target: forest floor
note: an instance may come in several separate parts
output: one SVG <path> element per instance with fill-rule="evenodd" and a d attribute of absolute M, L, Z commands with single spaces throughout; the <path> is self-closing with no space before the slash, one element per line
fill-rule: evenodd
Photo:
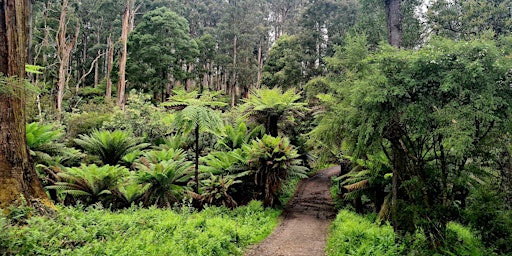
<path fill-rule="evenodd" d="M 268 255 L 277 256 L 317 256 L 326 255 L 325 251 L 326 241 L 331 221 L 335 218 L 336 212 L 332 198 L 330 194 L 330 177 L 340 173 L 340 167 L 336 166 L 320 171 L 315 175 L 300 182 L 294 196 L 290 201 L 283 211 L 282 220 L 279 225 L 267 239 L 260 243 L 249 248 L 245 254 L 247 256 L 264 256 Z"/>

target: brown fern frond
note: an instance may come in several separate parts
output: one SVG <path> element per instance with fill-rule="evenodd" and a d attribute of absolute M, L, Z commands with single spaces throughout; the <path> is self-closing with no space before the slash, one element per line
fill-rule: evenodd
<path fill-rule="evenodd" d="M 366 179 L 349 185 L 344 186 L 345 189 L 347 189 L 347 191 L 353 191 L 362 189 L 367 187 L 369 181 L 370 180 Z"/>

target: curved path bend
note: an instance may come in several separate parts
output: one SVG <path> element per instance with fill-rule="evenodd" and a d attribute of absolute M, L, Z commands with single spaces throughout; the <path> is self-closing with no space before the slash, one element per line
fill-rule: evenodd
<path fill-rule="evenodd" d="M 283 212 L 282 220 L 270 236 L 262 242 L 250 248 L 246 251 L 245 256 L 320 256 L 325 255 L 326 240 L 331 222 L 334 218 L 336 214 L 333 201 L 330 194 L 330 177 L 340 173 L 340 167 L 336 166 L 319 172 L 314 176 L 300 182 L 294 196 L 285 208 Z"/>

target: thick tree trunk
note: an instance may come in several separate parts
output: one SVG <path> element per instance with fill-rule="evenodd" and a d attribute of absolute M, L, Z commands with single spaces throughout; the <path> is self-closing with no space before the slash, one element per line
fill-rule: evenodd
<path fill-rule="evenodd" d="M 47 196 L 38 178 L 33 165 L 30 161 L 26 143 L 25 126 L 25 91 L 24 85 L 25 69 L 25 63 L 27 59 L 27 13 L 29 0 L 0 0 L 0 72 L 8 77 L 6 86 L 7 90 L 0 91 L 0 207 L 5 208 L 23 197 L 31 204 L 36 201 L 52 208 L 53 205 Z"/>
<path fill-rule="evenodd" d="M 401 229 L 398 217 L 398 189 L 400 185 L 399 175 L 405 172 L 405 155 L 399 148 L 396 141 L 392 147 L 393 174 L 392 181 L 391 215 L 392 220 L 392 224 L 396 233 Z M 388 32 L 388 41 L 390 45 L 400 48 L 402 43 L 402 21 L 401 4 L 402 0 L 385 0 L 385 7 Z M 398 120 L 395 124 L 391 124 L 390 129 L 391 136 L 389 136 L 390 141 L 398 140 L 400 135 L 400 128 Z"/>
<path fill-rule="evenodd" d="M 388 40 L 391 45 L 395 46 L 400 48 L 402 43 L 402 17 L 401 6 L 402 0 L 385 0 L 385 6 L 387 22 L 388 36 Z"/>
<path fill-rule="evenodd" d="M 57 108 L 59 118 L 62 111 L 62 106 L 64 94 L 65 87 L 67 80 L 67 71 L 69 63 L 71 52 L 75 45 L 78 37 L 80 28 L 78 22 L 74 37 L 68 42 L 67 37 L 67 16 L 68 0 L 63 0 L 62 3 L 58 29 L 57 34 L 57 42 L 59 65 L 57 88 L 56 110 Z"/>

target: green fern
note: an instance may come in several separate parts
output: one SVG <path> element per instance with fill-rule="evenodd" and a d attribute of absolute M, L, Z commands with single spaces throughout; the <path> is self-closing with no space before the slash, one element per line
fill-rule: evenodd
<path fill-rule="evenodd" d="M 183 91 L 175 91 L 176 95 L 170 98 L 168 102 L 163 103 L 163 105 L 180 110 L 176 116 L 173 125 L 185 133 L 194 132 L 195 146 L 195 179 L 196 183 L 194 192 L 199 193 L 199 158 L 200 154 L 199 149 L 199 141 L 201 133 L 212 133 L 216 135 L 223 135 L 223 124 L 221 118 L 213 108 L 221 107 L 226 105 L 225 103 L 213 100 L 218 94 L 213 94 L 209 92 L 204 92 L 203 94 L 199 94 L 196 92 L 187 93 Z"/>
<path fill-rule="evenodd" d="M 261 137 L 264 133 L 264 129 L 263 125 L 256 126 L 256 127 L 250 130 L 244 122 L 240 122 L 240 123 L 234 126 L 230 125 L 226 125 L 224 128 L 225 134 L 217 143 L 217 147 L 221 149 L 228 150 L 233 150 L 238 148 L 242 148 L 243 145 L 248 143 L 252 140 Z"/>
<path fill-rule="evenodd" d="M 279 203 L 278 193 L 280 192 L 283 183 L 289 176 L 298 176 L 302 178 L 308 177 L 306 173 L 308 168 L 301 166 L 302 162 L 299 158 L 299 155 L 286 138 L 276 137 L 266 135 L 261 139 L 254 140 L 251 145 L 244 148 L 249 154 L 249 162 L 250 170 L 254 172 L 256 184 L 259 188 L 262 199 L 265 206 L 273 206 Z"/>
<path fill-rule="evenodd" d="M 34 160 L 38 164 L 53 165 L 57 164 L 56 159 L 60 160 L 57 162 L 67 165 L 72 165 L 79 161 L 82 156 L 76 149 L 67 147 L 63 143 L 59 142 L 65 133 L 60 129 L 56 129 L 54 125 L 50 124 L 42 124 L 34 122 L 26 125 L 26 131 L 27 145 Z"/>
<path fill-rule="evenodd" d="M 268 135 L 278 136 L 278 127 L 279 123 L 285 123 L 283 122 L 293 123 L 294 121 L 293 117 L 302 115 L 309 109 L 305 107 L 307 103 L 298 102 L 302 96 L 293 89 L 283 92 L 281 88 L 277 88 L 270 89 L 260 89 L 253 92 L 250 98 L 246 99 L 241 107 L 242 111 L 246 113 L 245 116 L 254 120 L 259 124 L 263 124 Z"/>
<path fill-rule="evenodd" d="M 60 181 L 57 182 L 53 185 L 46 187 L 49 189 L 54 189 L 64 194 L 72 195 L 75 199 L 80 200 L 87 204 L 92 204 L 102 201 L 100 202 L 108 203 L 111 198 L 108 198 L 121 182 L 123 177 L 127 176 L 129 172 L 126 168 L 118 165 L 114 166 L 107 165 L 100 167 L 93 164 L 91 165 L 83 165 L 79 167 L 67 168 L 62 169 L 57 175 Z"/>
<path fill-rule="evenodd" d="M 135 138 L 130 137 L 128 133 L 124 131 L 118 130 L 112 132 L 103 130 L 103 131 L 96 130 L 90 135 L 80 135 L 78 139 L 73 140 L 90 154 L 98 156 L 103 163 L 106 164 L 115 165 L 121 160 L 124 155 L 133 151 L 142 149 L 150 145 L 147 143 L 140 143 L 140 140 Z"/>
<path fill-rule="evenodd" d="M 135 163 L 135 166 L 138 170 L 135 175 L 134 180 L 137 183 L 147 187 L 143 197 L 144 205 L 156 205 L 162 207 L 170 207 L 174 203 L 179 202 L 183 197 L 188 189 L 187 185 L 191 178 L 193 163 L 187 160 L 181 155 L 176 159 L 172 159 L 161 161 L 157 163 L 151 162 L 144 157 L 141 158 L 140 163 Z"/>
<path fill-rule="evenodd" d="M 248 154 L 240 149 L 235 149 L 237 150 L 227 152 L 219 151 L 211 152 L 206 156 L 200 159 L 203 165 L 200 166 L 200 171 L 203 173 L 210 173 L 215 175 L 219 175 L 236 174 L 248 170 L 247 162 L 248 164 Z"/>

